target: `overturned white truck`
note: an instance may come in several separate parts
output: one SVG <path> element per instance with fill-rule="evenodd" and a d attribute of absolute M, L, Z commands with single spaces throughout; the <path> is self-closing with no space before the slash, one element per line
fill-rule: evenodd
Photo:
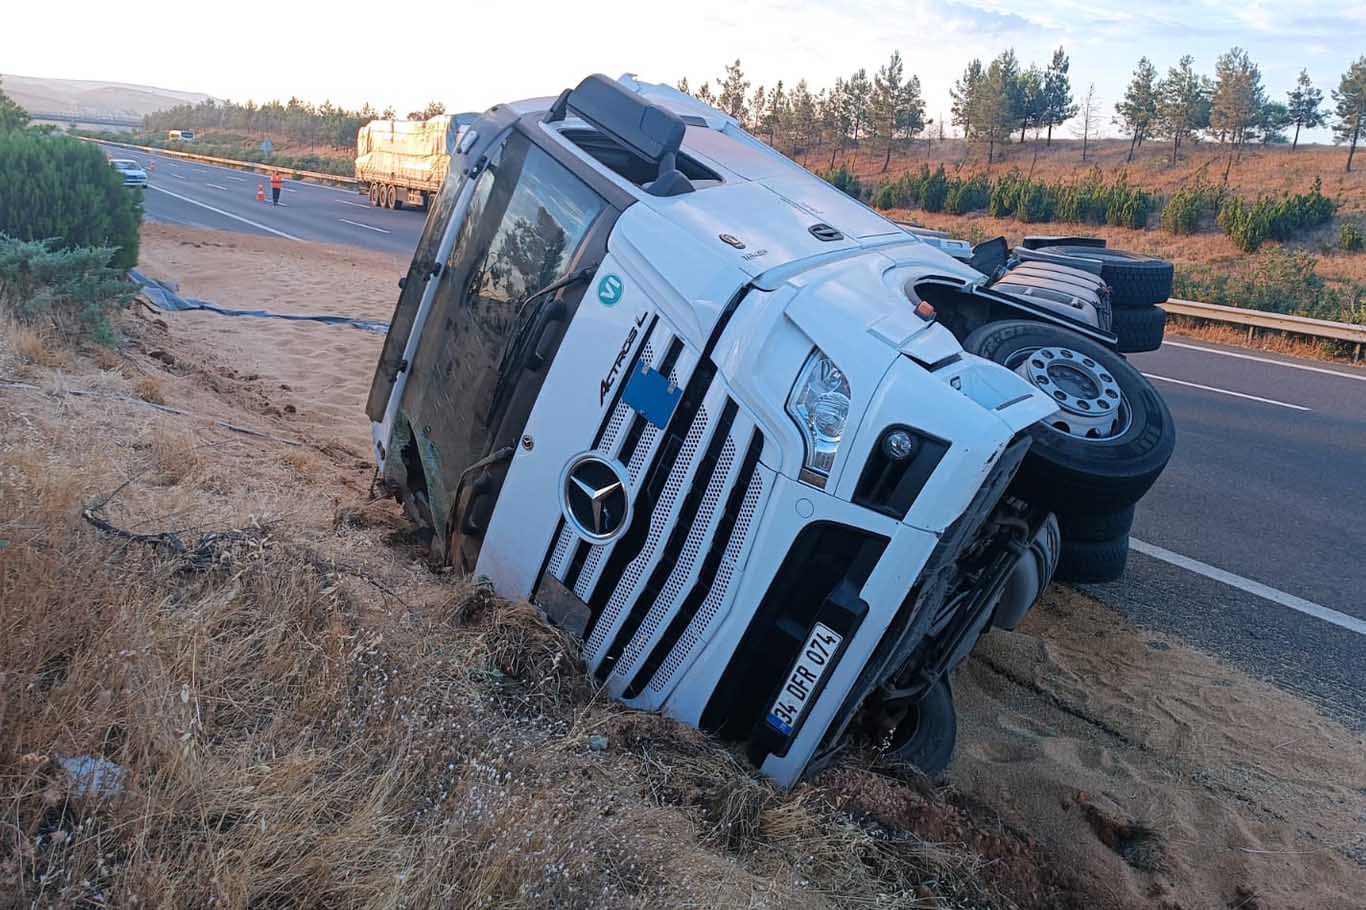
<path fill-rule="evenodd" d="M 429 535 L 435 552 L 514 598 L 529 598 L 582 641 L 585 664 L 613 697 L 742 743 L 755 767 L 786 786 L 858 739 L 933 773 L 950 762 L 956 728 L 949 675 L 991 626 L 1013 628 L 1031 607 L 1070 546 L 1124 540 L 1133 506 L 1162 471 L 1174 445 L 1171 416 L 1155 389 L 1117 353 L 1105 281 L 1086 270 L 1032 269 L 1031 288 L 1057 277 L 1067 301 L 1009 291 L 1012 260 L 984 248 L 982 262 L 960 262 L 826 184 L 746 133 L 734 119 L 664 86 L 593 76 L 556 97 L 495 106 L 471 125 L 435 202 L 401 292 L 367 404 L 382 484 Z M 1109 578 L 1122 569 L 1122 557 L 1090 568 Z"/>
<path fill-rule="evenodd" d="M 355 175 L 360 182 L 360 190 L 367 194 L 371 205 L 389 208 L 424 207 L 437 195 L 448 174 L 451 158 L 457 147 L 464 129 L 478 117 L 474 114 L 443 115 L 424 120 L 375 120 L 358 130 Z"/>

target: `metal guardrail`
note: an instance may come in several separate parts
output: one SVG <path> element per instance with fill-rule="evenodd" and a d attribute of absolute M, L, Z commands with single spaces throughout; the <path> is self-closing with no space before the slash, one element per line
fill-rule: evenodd
<path fill-rule="evenodd" d="M 257 172 L 279 173 L 285 175 L 324 182 L 331 182 L 346 185 L 356 185 L 360 182 L 356 178 L 318 172 L 287 168 L 263 163 L 248 162 L 170 150 L 157 147 L 144 146 L 86 137 L 73 137 L 83 141 L 165 155 L 195 161 L 209 163 Z"/>
<path fill-rule="evenodd" d="M 1360 361 L 1366 340 L 1366 326 L 1256 310 L 1177 299 L 1171 299 L 1159 305 L 1170 314 L 1221 323 L 1246 326 L 1250 342 L 1256 329 L 1261 328 L 1287 333 L 1346 342 L 1354 345 L 1353 362 Z"/>

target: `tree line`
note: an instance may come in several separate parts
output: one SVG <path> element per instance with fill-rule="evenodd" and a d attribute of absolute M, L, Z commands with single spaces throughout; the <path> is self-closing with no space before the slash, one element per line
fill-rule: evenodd
<path fill-rule="evenodd" d="M 1351 64 L 1331 92 L 1331 108 L 1304 69 L 1284 100 L 1270 97 L 1262 83 L 1260 68 L 1241 47 L 1234 47 L 1217 59 L 1213 77 L 1198 73 L 1193 56 L 1185 55 L 1162 76 L 1149 58 L 1140 58 L 1112 120 L 1130 140 L 1129 161 L 1146 140 L 1169 141 L 1174 164 L 1187 144 L 1204 139 L 1228 145 L 1229 169 L 1248 143 L 1285 143 L 1296 149 L 1301 131 L 1331 124 L 1335 141 L 1348 144 L 1346 169 L 1350 172 L 1366 115 L 1366 55 Z M 789 88 L 780 80 L 773 87 L 752 86 L 739 59 L 726 66 L 721 77 L 692 89 L 685 77 L 678 88 L 738 119 L 750 131 L 805 162 L 829 154 L 828 167 L 833 168 L 841 154 L 867 140 L 883 153 L 882 171 L 887 171 L 895 142 L 915 139 L 936 126 L 926 115 L 919 77 L 907 73 L 901 55 L 896 51 L 870 78 L 865 67 L 825 88 L 814 89 L 805 78 Z M 1059 47 L 1046 65 L 1023 65 L 1012 48 L 984 64 L 979 58 L 969 62 L 951 90 L 951 121 L 970 143 L 983 147 L 990 165 L 1002 145 L 1030 136 L 1051 146 L 1054 130 L 1076 117 L 1075 133 L 1083 140 L 1083 159 L 1103 115 L 1092 85 L 1079 101 L 1073 97 L 1068 54 Z M 937 123 L 938 138 L 944 138 L 945 123 Z"/>
<path fill-rule="evenodd" d="M 208 99 L 197 104 L 185 104 L 144 116 L 144 128 L 149 131 L 189 128 L 198 129 L 228 129 L 285 136 L 309 147 L 321 145 L 343 148 L 354 147 L 359 128 L 376 119 L 396 119 L 392 105 L 379 112 L 368 103 L 358 110 L 348 110 L 326 101 L 319 106 L 292 96 L 286 103 L 275 100 L 258 105 L 250 100 L 244 103 Z M 447 112 L 444 104 L 433 100 L 423 109 L 407 113 L 408 120 L 426 119 Z"/>

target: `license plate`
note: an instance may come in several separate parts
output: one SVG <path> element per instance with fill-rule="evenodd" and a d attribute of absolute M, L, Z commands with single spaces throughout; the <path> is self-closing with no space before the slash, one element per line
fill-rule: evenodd
<path fill-rule="evenodd" d="M 767 724 L 785 736 L 791 735 L 824 676 L 834 662 L 834 656 L 842 640 L 842 636 L 823 624 L 817 623 L 801 650 L 794 666 L 767 715 Z"/>

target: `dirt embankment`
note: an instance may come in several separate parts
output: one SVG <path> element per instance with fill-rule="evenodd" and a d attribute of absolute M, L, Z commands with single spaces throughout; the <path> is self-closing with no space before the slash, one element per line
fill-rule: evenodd
<path fill-rule="evenodd" d="M 120 352 L 65 352 L 39 336 L 7 329 L 0 352 L 0 453 L 0 791 L 0 906 L 295 906 L 704 907 L 1351 908 L 1366 891 L 1366 743 L 1302 702 L 1167 637 L 1133 627 L 1100 602 L 1056 587 L 1019 633 L 992 633 L 955 681 L 962 727 L 957 763 L 940 787 L 856 754 L 791 793 L 776 793 L 717 742 L 658 718 L 631 714 L 607 702 L 585 681 L 571 645 L 530 611 L 430 568 L 392 503 L 371 501 L 363 401 L 379 339 L 353 329 L 185 313 L 132 317 Z M 349 251 L 170 228 L 148 228 L 143 265 L 191 295 L 229 306 L 386 318 L 402 263 Z M 101 757 L 123 770 L 112 799 L 96 799 L 60 762 L 75 757 Z M 82 513 L 95 519 L 142 538 L 98 530 Z"/>

